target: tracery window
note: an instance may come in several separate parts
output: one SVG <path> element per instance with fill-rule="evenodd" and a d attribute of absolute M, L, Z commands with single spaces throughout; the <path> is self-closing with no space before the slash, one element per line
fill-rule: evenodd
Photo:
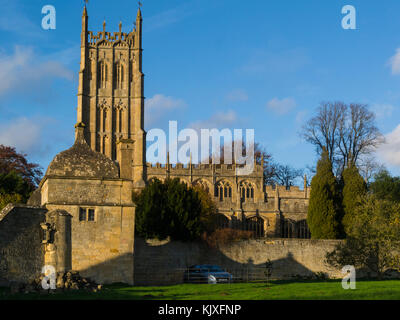
<path fill-rule="evenodd" d="M 241 182 L 239 186 L 240 194 L 242 201 L 253 200 L 254 200 L 254 187 L 251 183 L 247 182 Z"/>
<path fill-rule="evenodd" d="M 121 62 L 117 62 L 115 65 L 115 88 L 118 89 L 123 89 L 124 75 L 124 68 L 122 63 Z"/>
<path fill-rule="evenodd" d="M 101 88 L 106 88 L 106 86 L 108 78 L 107 73 L 108 69 L 107 65 L 104 61 L 100 61 L 99 63 L 98 70 L 98 87 Z"/>
<path fill-rule="evenodd" d="M 215 192 L 214 196 L 217 197 L 218 197 L 219 201 L 223 201 L 223 200 L 228 198 L 228 199 L 232 198 L 232 188 L 229 182 L 223 181 L 219 181 L 215 186 Z"/>

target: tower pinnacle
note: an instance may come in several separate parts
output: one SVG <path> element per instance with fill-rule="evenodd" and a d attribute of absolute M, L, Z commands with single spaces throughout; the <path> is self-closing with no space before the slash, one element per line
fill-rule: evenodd
<path fill-rule="evenodd" d="M 140 1 L 138 1 L 138 7 L 137 16 L 137 20 L 142 20 L 141 10 L 142 4 L 142 2 Z"/>

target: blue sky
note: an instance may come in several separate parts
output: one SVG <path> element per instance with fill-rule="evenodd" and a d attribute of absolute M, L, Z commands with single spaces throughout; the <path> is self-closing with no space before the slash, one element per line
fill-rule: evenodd
<path fill-rule="evenodd" d="M 255 137 L 273 156 L 276 161 L 299 168 L 314 164 L 316 157 L 313 147 L 301 140 L 298 133 L 303 123 L 310 118 L 321 101 L 339 100 L 368 104 L 377 114 L 377 126 L 387 137 L 388 144 L 376 153 L 376 157 L 395 174 L 400 175 L 400 50 L 400 2 L 396 0 L 373 1 L 261 0 L 241 1 L 233 0 L 143 0 L 143 70 L 145 74 L 146 130 L 154 127 L 167 129 L 169 120 L 178 120 L 178 130 L 188 127 L 197 128 L 255 128 Z M 16 146 L 19 151 L 27 152 L 31 161 L 39 162 L 44 169 L 57 153 L 69 147 L 73 142 L 73 126 L 76 122 L 77 78 L 79 68 L 81 20 L 83 1 L 45 0 L 0 0 L 0 143 Z M 90 0 L 88 6 L 89 30 L 98 31 L 102 29 L 102 21 L 106 19 L 108 31 L 117 31 L 119 21 L 123 22 L 123 31 L 131 31 L 138 7 L 136 1 L 120 1 Z M 341 27 L 342 7 L 349 4 L 356 8 L 357 30 L 345 30 Z M 52 4 L 56 9 L 56 30 L 41 29 L 42 6 Z"/>

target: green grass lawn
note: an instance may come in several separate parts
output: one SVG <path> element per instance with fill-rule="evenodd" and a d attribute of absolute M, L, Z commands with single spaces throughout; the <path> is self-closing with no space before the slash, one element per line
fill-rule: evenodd
<path fill-rule="evenodd" d="M 271 282 L 268 288 L 265 283 L 252 283 L 218 284 L 214 285 L 204 284 L 186 284 L 170 286 L 146 287 L 119 285 L 116 284 L 107 286 L 100 292 L 95 293 L 79 292 L 72 292 L 48 294 L 18 294 L 12 295 L 8 293 L 8 289 L 0 288 L 0 300 L 29 299 L 47 299 L 51 300 L 68 299 L 102 299 L 165 300 L 226 300 L 230 299 L 237 300 L 263 300 L 290 299 L 290 300 L 301 299 L 400 299 L 400 280 L 386 280 L 384 281 L 357 281 L 355 290 L 344 290 L 341 285 L 341 281 L 300 282 L 278 281 Z"/>

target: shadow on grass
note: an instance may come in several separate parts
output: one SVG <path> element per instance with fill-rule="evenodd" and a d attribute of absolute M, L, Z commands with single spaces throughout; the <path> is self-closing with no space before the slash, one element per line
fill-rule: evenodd
<path fill-rule="evenodd" d="M 310 280 L 293 281 L 285 280 L 270 281 L 269 287 L 266 283 L 243 283 L 210 285 L 206 284 L 184 284 L 172 286 L 154 287 L 138 287 L 121 284 L 106 285 L 103 290 L 97 292 L 73 291 L 50 293 L 11 294 L 9 289 L 0 287 L 0 300 L 165 300 L 194 300 L 235 299 L 239 300 L 252 299 L 296 300 L 347 299 L 400 299 L 400 280 L 375 280 L 359 279 L 357 283 L 357 290 L 342 290 L 341 280 L 326 280 L 322 281 Z"/>

